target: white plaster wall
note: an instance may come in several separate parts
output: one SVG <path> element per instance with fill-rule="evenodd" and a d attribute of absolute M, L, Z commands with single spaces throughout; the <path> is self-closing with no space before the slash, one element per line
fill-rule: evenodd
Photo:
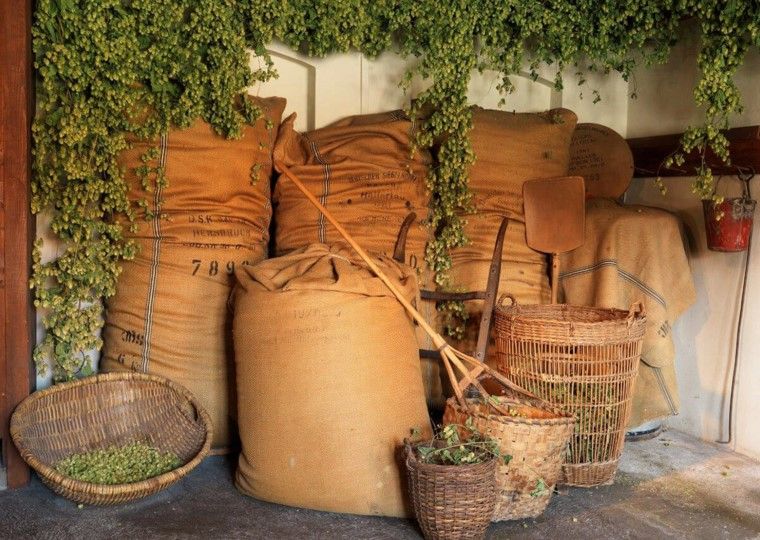
<path fill-rule="evenodd" d="M 677 350 L 677 367 L 682 404 L 681 415 L 669 421 L 670 426 L 708 440 L 714 440 L 727 436 L 728 396 L 734 348 L 734 335 L 738 312 L 738 300 L 745 254 L 712 253 L 706 246 L 701 204 L 690 190 L 691 178 L 675 178 L 666 180 L 668 196 L 662 197 L 650 179 L 636 179 L 628 194 L 627 201 L 661 207 L 675 211 L 685 223 L 690 241 L 690 258 L 698 296 L 697 304 L 676 324 L 674 331 Z M 627 137 L 634 137 L 682 132 L 688 125 L 700 122 L 700 111 L 693 105 L 692 90 L 697 79 L 696 57 L 699 47 L 698 38 L 687 32 L 667 65 L 647 70 L 639 69 L 634 76 L 638 98 L 629 102 L 627 120 Z M 757 418 L 760 414 L 760 278 L 760 246 L 757 246 L 750 262 L 744 320 L 743 338 L 740 344 L 740 366 L 737 373 L 738 384 L 735 405 L 735 450 L 751 456 L 760 457 L 760 430 L 757 426 Z M 745 104 L 745 112 L 731 119 L 732 127 L 760 124 L 760 96 L 756 90 L 760 79 L 760 55 L 751 53 L 736 78 Z M 721 184 L 721 192 L 731 196 L 740 193 L 740 185 L 735 178 L 725 178 Z M 754 195 L 760 194 L 760 178 L 753 181 Z M 754 236 L 760 242 L 760 226 L 756 220 Z"/>

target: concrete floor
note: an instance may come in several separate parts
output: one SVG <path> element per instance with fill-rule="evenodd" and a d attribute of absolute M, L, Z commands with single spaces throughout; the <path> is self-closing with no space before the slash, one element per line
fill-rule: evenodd
<path fill-rule="evenodd" d="M 561 538 L 565 540 L 577 538 L 640 538 L 729 539 L 760 538 L 760 463 L 675 432 L 666 432 L 656 439 L 628 444 L 614 485 L 592 489 L 568 489 L 556 494 L 545 514 L 538 519 L 492 524 L 488 532 L 488 538 Z M 166 491 L 144 500 L 114 508 L 78 507 L 54 495 L 35 478 L 30 486 L 20 490 L 0 492 L 0 538 L 98 539 L 125 538 L 214 538 L 308 538 L 393 539 L 420 538 L 413 521 L 332 514 L 286 507 L 257 501 L 238 494 L 231 483 L 231 463 L 223 457 L 210 458 L 179 484 Z"/>

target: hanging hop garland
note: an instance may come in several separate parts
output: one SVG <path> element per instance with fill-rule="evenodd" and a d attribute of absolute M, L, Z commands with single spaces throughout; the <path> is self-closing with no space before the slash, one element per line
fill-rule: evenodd
<path fill-rule="evenodd" d="M 749 48 L 760 45 L 760 9 L 755 3 L 724 0 L 633 0 L 623 3 L 571 0 L 534 1 L 432 0 L 38 0 L 33 28 L 33 49 L 38 78 L 38 106 L 33 128 L 34 145 L 33 212 L 50 214 L 51 229 L 63 246 L 54 261 L 43 260 L 41 241 L 35 242 L 32 281 L 35 305 L 42 313 L 46 334 L 34 354 L 41 373 L 51 360 L 56 381 L 92 372 L 87 352 L 102 346 L 97 334 L 103 323 L 101 300 L 114 295 L 121 261 L 135 256 L 135 246 L 124 237 L 121 216 L 134 219 L 136 201 L 129 202 L 118 155 L 128 146 L 128 135 L 151 139 L 175 126 L 184 127 L 200 116 L 225 136 L 236 137 L 243 122 L 253 122 L 262 113 L 241 98 L 247 87 L 276 75 L 264 46 L 275 39 L 316 56 L 356 49 L 371 57 L 389 49 L 418 59 L 401 83 L 408 86 L 415 75 L 431 84 L 408 109 L 422 124 L 415 143 L 418 148 L 437 145 L 438 162 L 427 179 L 431 194 L 430 225 L 435 235 L 427 249 L 427 259 L 440 286 L 449 288 L 450 250 L 465 243 L 463 214 L 473 209 L 466 176 L 474 157 L 467 135 L 473 124 L 466 93 L 473 70 L 494 70 L 501 75 L 499 90 L 506 96 L 514 89 L 509 77 L 526 67 L 534 78 L 547 65 L 555 70 L 557 89 L 563 86 L 562 74 L 571 70 L 582 85 L 585 71 L 619 72 L 627 81 L 636 65 L 665 61 L 684 17 L 695 16 L 699 21 L 703 45 L 698 61 L 702 76 L 695 90 L 695 103 L 705 107 L 705 124 L 686 130 L 681 154 L 673 155 L 673 163 L 682 162 L 684 153 L 711 148 L 720 158 L 728 159 L 727 143 L 720 131 L 741 107 L 733 77 Z M 696 193 L 712 193 L 711 174 L 706 165 L 697 171 Z M 146 176 L 146 191 L 167 181 L 159 169 Z M 261 70 L 248 67 L 251 53 L 266 59 Z"/>

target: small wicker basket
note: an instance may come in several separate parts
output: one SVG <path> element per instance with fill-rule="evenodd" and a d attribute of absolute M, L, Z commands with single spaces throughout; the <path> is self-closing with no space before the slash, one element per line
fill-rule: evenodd
<path fill-rule="evenodd" d="M 185 388 L 165 378 L 141 373 L 109 373 L 58 385 L 34 393 L 19 405 L 12 416 L 10 430 L 14 442 L 23 458 L 39 475 L 43 482 L 58 494 L 75 502 L 97 505 L 113 505 L 151 495 L 173 484 L 197 466 L 208 453 L 211 441 L 211 421 L 208 414 Z M 72 454 L 126 444 L 133 441 L 145 442 L 164 452 L 174 452 L 182 464 L 179 468 L 149 479 L 129 484 L 103 485 L 80 481 L 63 475 L 54 468 L 57 463 Z"/>
<path fill-rule="evenodd" d="M 612 482 L 624 444 L 625 429 L 630 416 L 632 392 L 639 366 L 646 321 L 641 304 L 635 304 L 629 311 L 557 304 L 551 305 L 516 305 L 513 300 L 513 305 L 495 309 L 495 322 L 498 369 L 506 377 L 545 401 L 574 416 L 576 423 L 561 483 L 576 486 L 594 486 Z"/>
<path fill-rule="evenodd" d="M 523 519 L 540 516 L 549 503 L 555 486 L 562 475 L 562 466 L 565 460 L 569 442 L 574 426 L 574 417 L 527 398 L 493 396 L 501 404 L 509 407 L 515 412 L 515 416 L 498 415 L 480 399 L 469 399 L 470 409 L 465 409 L 454 399 L 448 399 L 443 420 L 445 424 L 465 424 L 469 417 L 478 431 L 499 441 L 501 453 L 513 457 L 508 464 L 499 464 L 497 477 L 500 490 L 498 501 L 492 521 Z M 544 490 L 537 489 L 542 481 Z"/>
<path fill-rule="evenodd" d="M 491 520 L 497 501 L 497 488 L 496 474 L 499 458 L 495 457 L 484 462 L 470 465 L 442 465 L 425 463 L 419 460 L 414 445 L 406 444 L 405 451 L 410 493 L 416 517 L 425 538 L 429 540 L 479 539 L 484 537 Z"/>

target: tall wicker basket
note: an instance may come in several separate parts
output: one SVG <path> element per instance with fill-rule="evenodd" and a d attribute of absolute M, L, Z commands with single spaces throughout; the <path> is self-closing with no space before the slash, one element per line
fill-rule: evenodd
<path fill-rule="evenodd" d="M 612 482 L 624 444 L 625 428 L 630 416 L 632 391 L 639 364 L 645 327 L 645 317 L 640 304 L 636 304 L 628 311 L 556 304 L 552 305 L 518 305 L 513 301 L 512 306 L 499 306 L 495 312 L 495 321 L 498 368 L 506 377 L 548 402 L 575 416 L 575 428 L 566 462 L 563 468 L 563 484 L 588 487 Z"/>

